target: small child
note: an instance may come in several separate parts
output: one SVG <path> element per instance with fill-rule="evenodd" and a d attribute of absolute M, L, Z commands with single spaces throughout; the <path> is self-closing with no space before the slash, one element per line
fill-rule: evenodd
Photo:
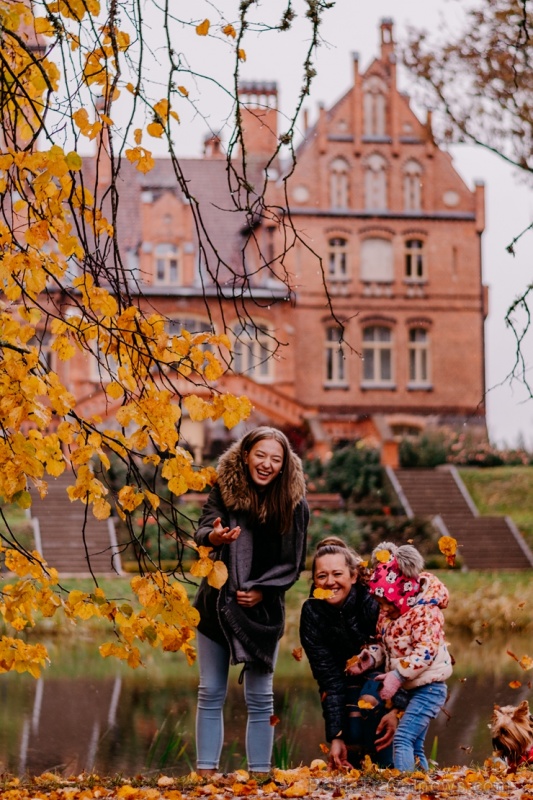
<path fill-rule="evenodd" d="M 452 662 L 444 638 L 444 619 L 441 609 L 448 605 L 448 590 L 435 575 L 422 571 L 424 564 L 422 555 L 411 545 L 398 546 L 387 543 L 373 551 L 373 570 L 369 582 L 369 590 L 377 599 L 381 607 L 377 626 L 378 644 L 370 646 L 360 654 L 360 659 L 349 671 L 353 674 L 359 674 L 384 663 L 386 672 L 376 678 L 384 680 L 380 695 L 383 700 L 391 699 L 401 686 L 407 691 L 408 699 L 407 706 L 394 735 L 393 746 L 394 767 L 402 771 L 412 771 L 419 767 L 427 771 L 428 763 L 424 750 L 425 739 L 431 719 L 437 716 L 447 699 L 446 679 L 452 674 Z M 384 556 L 390 556 L 387 561 L 380 563 Z"/>

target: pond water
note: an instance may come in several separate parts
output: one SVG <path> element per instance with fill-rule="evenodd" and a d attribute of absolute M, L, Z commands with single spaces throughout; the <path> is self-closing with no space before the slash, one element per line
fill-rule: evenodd
<path fill-rule="evenodd" d="M 194 768 L 194 721 L 197 679 L 196 667 L 188 667 L 181 654 L 147 654 L 145 668 L 133 671 L 100 657 L 94 644 L 74 641 L 66 649 L 64 640 L 46 642 L 53 662 L 38 681 L 26 675 L 3 674 L 0 681 L 0 768 L 12 774 L 38 774 L 52 769 L 68 775 L 91 770 L 103 775 L 123 774 L 129 776 L 163 772 L 174 775 L 185 774 Z M 449 683 L 450 694 L 446 712 L 433 722 L 427 740 L 428 755 L 433 747 L 440 766 L 480 763 L 492 753 L 488 726 L 493 704 L 515 704 L 530 696 L 529 675 L 505 652 L 509 649 L 520 657 L 530 650 L 531 641 L 515 638 L 511 641 L 452 641 L 451 649 L 456 660 L 455 672 Z M 276 713 L 282 721 L 276 726 L 275 753 L 276 766 L 296 766 L 322 756 L 319 745 L 325 739 L 317 689 L 305 658 L 299 663 L 286 652 L 281 657 L 275 677 Z M 226 710 L 226 735 L 221 770 L 226 771 L 245 766 L 243 749 L 245 714 L 241 688 L 237 682 L 239 669 L 233 668 Z M 523 685 L 513 690 L 508 683 L 518 680 Z"/>

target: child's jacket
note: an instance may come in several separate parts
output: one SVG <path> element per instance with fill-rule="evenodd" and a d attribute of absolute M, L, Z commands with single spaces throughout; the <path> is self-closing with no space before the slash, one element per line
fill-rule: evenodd
<path fill-rule="evenodd" d="M 376 660 L 376 665 L 380 667 L 385 662 L 386 671 L 396 670 L 404 680 L 403 688 L 410 689 L 426 684 L 445 681 L 452 674 L 452 661 L 448 651 L 444 636 L 444 619 L 441 609 L 447 607 L 449 594 L 447 589 L 437 577 L 429 573 L 421 573 L 421 590 L 413 600 L 413 606 L 398 618 L 392 620 L 383 609 L 380 613 L 377 626 L 378 644 L 367 647 Z"/>

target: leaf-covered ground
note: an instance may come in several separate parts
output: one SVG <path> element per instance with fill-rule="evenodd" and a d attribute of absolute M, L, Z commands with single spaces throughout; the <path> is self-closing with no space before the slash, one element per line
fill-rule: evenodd
<path fill-rule="evenodd" d="M 310 798 L 317 800 L 328 798 L 399 800 L 426 800 L 478 798 L 512 798 L 518 800 L 533 800 L 533 769 L 522 768 L 515 774 L 508 774 L 504 766 L 499 763 L 487 762 L 483 768 L 450 768 L 423 773 L 402 774 L 395 770 L 381 770 L 369 763 L 363 771 L 353 769 L 343 773 L 329 771 L 323 761 L 317 760 L 309 767 L 287 770 L 275 769 L 269 777 L 256 779 L 243 770 L 224 775 L 218 774 L 211 778 L 202 778 L 193 773 L 185 777 L 177 778 L 165 775 L 149 778 L 139 775 L 132 779 L 120 777 L 105 778 L 92 774 L 66 778 L 47 773 L 35 778 L 24 780 L 3 775 L 0 784 L 0 797 L 4 800 L 102 800 L 116 798 L 122 800 L 192 800 L 198 798 L 211 798 L 215 800 L 231 800 L 236 797 L 253 798 L 257 797 L 278 800 L 285 798 Z"/>

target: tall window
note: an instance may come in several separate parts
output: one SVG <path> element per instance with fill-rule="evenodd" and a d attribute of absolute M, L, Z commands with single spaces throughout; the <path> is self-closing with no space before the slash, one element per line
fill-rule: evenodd
<path fill-rule="evenodd" d="M 268 331 L 267 327 L 257 327 L 249 323 L 243 325 L 239 324 L 233 328 L 234 339 L 233 356 L 233 368 L 235 372 L 245 374 L 257 381 L 267 381 L 272 378 L 273 368 L 272 352 L 274 342 Z"/>
<path fill-rule="evenodd" d="M 366 327 L 363 331 L 363 384 L 378 386 L 391 386 L 393 378 L 392 367 L 392 333 L 389 327 L 375 325 Z"/>
<path fill-rule="evenodd" d="M 36 330 L 35 336 L 27 343 L 31 346 L 35 346 L 38 350 L 39 354 L 39 360 L 40 368 L 46 373 L 55 370 L 55 361 L 56 353 L 51 349 L 52 341 L 52 334 L 47 330 Z"/>
<path fill-rule="evenodd" d="M 330 170 L 330 200 L 331 208 L 336 209 L 344 209 L 348 207 L 349 202 L 348 163 L 342 158 L 337 158 L 331 163 Z"/>
<path fill-rule="evenodd" d="M 365 199 L 365 208 L 368 210 L 382 210 L 388 208 L 387 199 L 387 175 L 386 171 L 387 163 L 384 157 L 376 153 L 374 153 L 367 158 L 365 165 L 364 179 Z"/>
<path fill-rule="evenodd" d="M 182 318 L 175 318 L 167 320 L 165 326 L 166 330 L 170 337 L 176 336 L 179 337 L 182 335 L 182 329 L 191 334 L 205 333 L 212 334 L 213 330 L 209 322 L 198 318 L 190 318 L 184 317 Z M 213 351 L 213 346 L 208 343 L 199 343 L 194 345 L 203 351 Z M 171 365 L 177 370 L 179 366 L 178 360 Z M 186 362 L 192 367 L 193 363 L 191 358 L 190 362 Z"/>
<path fill-rule="evenodd" d="M 361 280 L 368 282 L 392 282 L 394 278 L 393 249 L 392 242 L 386 239 L 377 237 L 364 239 L 361 244 Z"/>
<path fill-rule="evenodd" d="M 326 384 L 339 386 L 340 385 L 346 385 L 346 374 L 344 353 L 340 341 L 341 332 L 339 328 L 331 326 L 326 329 L 325 355 L 326 369 Z"/>
<path fill-rule="evenodd" d="M 420 164 L 414 160 L 410 160 L 404 165 L 403 178 L 403 189 L 404 211 L 420 211 L 422 206 L 422 168 Z"/>
<path fill-rule="evenodd" d="M 409 383 L 412 385 L 422 386 L 429 385 L 430 381 L 429 358 L 429 335 L 426 330 L 419 328 L 411 328 L 409 331 Z"/>
<path fill-rule="evenodd" d="M 376 136 L 381 137 L 386 136 L 386 87 L 382 80 L 374 76 L 366 81 L 363 89 L 364 135 L 370 137 Z"/>
<path fill-rule="evenodd" d="M 348 274 L 348 242 L 345 238 L 335 237 L 328 240 L 328 277 L 334 279 L 345 279 Z"/>
<path fill-rule="evenodd" d="M 408 239 L 405 243 L 405 277 L 414 280 L 422 280 L 426 278 L 426 271 L 424 245 L 423 240 L 417 239 Z"/>
<path fill-rule="evenodd" d="M 181 283 L 179 249 L 176 245 L 166 243 L 162 243 L 155 246 L 154 252 L 155 258 L 155 267 L 154 282 L 158 284 L 167 285 L 176 285 Z"/>

